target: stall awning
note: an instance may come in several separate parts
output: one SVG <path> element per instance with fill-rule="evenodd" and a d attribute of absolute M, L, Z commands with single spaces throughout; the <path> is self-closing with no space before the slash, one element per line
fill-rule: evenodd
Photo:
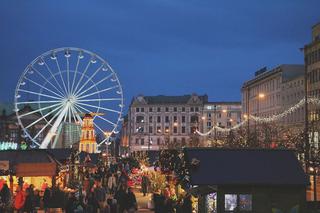
<path fill-rule="evenodd" d="M 16 165 L 16 176 L 21 177 L 26 177 L 45 176 L 55 176 L 56 174 L 56 163 L 20 163 Z"/>

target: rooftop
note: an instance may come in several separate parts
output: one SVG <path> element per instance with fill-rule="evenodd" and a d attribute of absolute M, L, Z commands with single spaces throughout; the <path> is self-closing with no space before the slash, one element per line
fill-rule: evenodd
<path fill-rule="evenodd" d="M 288 150 L 246 149 L 224 149 L 202 148 L 188 148 L 184 150 L 187 162 L 190 163 L 194 158 L 200 161 L 198 166 L 190 172 L 192 185 L 307 185 L 307 179 L 305 174 L 293 151 Z"/>

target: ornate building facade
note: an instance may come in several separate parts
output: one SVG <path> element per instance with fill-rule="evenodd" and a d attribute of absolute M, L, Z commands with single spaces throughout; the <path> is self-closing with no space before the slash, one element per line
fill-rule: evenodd
<path fill-rule="evenodd" d="M 133 98 L 129 108 L 126 132 L 129 146 L 131 152 L 139 151 L 156 150 L 164 148 L 174 148 L 186 146 L 199 146 L 204 140 L 196 134 L 196 130 L 203 131 L 202 119 L 204 104 L 209 101 L 207 95 L 200 96 L 195 94 L 190 95 L 176 96 L 146 96 L 140 95 Z M 126 136 L 122 135 L 124 139 Z"/>

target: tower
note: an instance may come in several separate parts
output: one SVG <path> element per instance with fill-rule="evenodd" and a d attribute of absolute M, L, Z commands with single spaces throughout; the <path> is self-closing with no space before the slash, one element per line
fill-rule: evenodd
<path fill-rule="evenodd" d="M 79 149 L 80 153 L 82 151 L 89 153 L 96 153 L 97 149 L 97 146 L 95 133 L 93 121 L 93 116 L 90 114 L 85 114 L 84 118 L 83 119 L 81 131 L 81 136 L 80 140 Z"/>

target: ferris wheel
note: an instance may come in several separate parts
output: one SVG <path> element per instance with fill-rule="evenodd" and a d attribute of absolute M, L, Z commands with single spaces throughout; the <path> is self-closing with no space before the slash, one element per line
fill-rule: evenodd
<path fill-rule="evenodd" d="M 102 144 L 108 140 L 109 136 L 113 133 L 117 134 L 118 125 L 121 120 L 123 107 L 123 93 L 121 85 L 117 75 L 107 61 L 96 54 L 80 48 L 67 47 L 51 50 L 44 53 L 33 60 L 26 68 L 22 74 L 17 84 L 15 92 L 15 109 L 18 122 L 23 130 L 26 137 L 30 138 L 32 142 L 41 148 L 47 148 L 53 138 L 56 134 L 61 124 L 65 123 L 81 125 L 83 115 L 89 113 L 94 114 L 93 121 L 97 135 L 98 145 Z M 34 116 L 36 119 L 26 122 L 26 117 Z M 27 105 L 30 110 L 24 110 Z"/>

